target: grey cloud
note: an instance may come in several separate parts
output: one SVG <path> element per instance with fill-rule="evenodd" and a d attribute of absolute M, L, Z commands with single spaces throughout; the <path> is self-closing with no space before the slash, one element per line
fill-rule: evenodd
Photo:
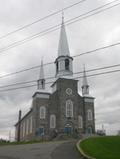
<path fill-rule="evenodd" d="M 115 8 L 105 12 L 82 21 L 78 22 L 66 27 L 67 35 L 72 56 L 73 55 L 90 50 L 119 41 L 119 35 L 114 38 L 108 35 L 120 25 L 120 21 L 118 19 L 119 11 L 119 7 Z M 1 54 L 0 63 L 0 73 L 8 73 L 17 71 L 17 70 L 37 65 L 39 65 L 41 57 L 44 55 L 44 63 L 54 61 L 57 55 L 58 44 L 59 38 L 59 30 L 42 37 L 40 37 L 32 41 L 5 52 L 5 54 Z M 63 7 L 76 2 L 71 0 L 67 1 L 60 1 L 52 0 L 50 3 L 48 0 L 42 1 L 44 0 L 17 0 L 19 1 L 13 0 L 8 0 L 4 1 L 1 1 L 0 12 L 0 36 L 4 35 L 4 34 L 32 21 L 36 19 L 44 16 L 58 9 L 62 9 Z M 114 127 L 116 131 L 117 124 L 119 127 L 119 80 L 120 76 L 118 72 L 113 74 L 97 76 L 88 78 L 90 86 L 90 91 L 93 96 L 96 97 L 95 103 L 96 117 L 96 121 L 97 125 L 99 124 L 106 123 L 112 127 L 107 129 L 110 133 Z M 1 110 L 0 117 L 0 135 L 8 135 L 7 131 L 11 128 L 13 130 L 14 121 L 17 120 L 18 110 L 21 108 L 23 111 L 23 115 L 29 109 L 31 102 L 32 96 L 36 89 L 36 87 L 14 91 L 0 92 L 0 106 Z M 86 63 L 86 69 L 90 69 L 98 67 L 102 67 L 108 65 L 119 63 L 120 56 L 119 51 L 119 47 L 120 46 L 102 51 L 100 51 L 89 55 L 85 55 L 74 59 L 74 72 L 81 71 L 83 70 L 83 64 Z M 18 40 L 45 29 L 51 26 L 61 23 L 61 13 L 43 22 L 37 24 L 28 29 L 22 31 L 6 39 L 0 41 L 0 47 L 6 46 L 15 40 Z M 69 19 L 80 14 L 105 3 L 105 1 L 95 1 L 91 2 L 87 1 L 82 4 L 65 12 L 65 20 Z M 36 79 L 38 79 L 39 69 L 26 72 L 19 75 L 13 76 L 6 78 L 0 79 L 0 86 L 14 83 L 22 81 L 26 81 Z M 54 64 L 45 67 L 45 75 L 46 77 L 55 75 L 55 69 Z M 79 87 L 81 90 L 81 80 L 80 78 Z M 10 111 L 6 111 L 10 109 Z M 114 114 L 113 116 L 112 111 Z"/>

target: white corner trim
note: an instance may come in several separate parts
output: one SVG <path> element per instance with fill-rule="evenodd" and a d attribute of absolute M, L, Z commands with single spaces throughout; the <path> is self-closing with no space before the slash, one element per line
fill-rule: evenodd
<path fill-rule="evenodd" d="M 92 98 L 85 98 L 85 102 L 94 103 L 94 99 Z"/>
<path fill-rule="evenodd" d="M 37 94 L 36 97 L 39 98 L 49 99 L 49 95 L 47 94 Z"/>

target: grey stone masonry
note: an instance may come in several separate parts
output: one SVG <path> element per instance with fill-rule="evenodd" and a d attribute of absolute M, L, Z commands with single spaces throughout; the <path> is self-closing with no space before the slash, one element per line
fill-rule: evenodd
<path fill-rule="evenodd" d="M 84 125 L 85 133 L 95 133 L 95 121 L 94 106 L 94 98 L 92 97 L 83 97 L 83 101 L 84 115 Z M 91 115 L 91 117 L 89 117 L 89 112 Z M 91 114 L 90 112 L 91 110 Z"/>
<path fill-rule="evenodd" d="M 60 36 L 58 51 L 58 56 L 55 61 L 56 73 L 55 77 L 57 78 L 51 87 L 52 89 L 52 93 L 48 93 L 45 88 L 45 80 L 44 75 L 43 62 L 41 63 L 40 76 L 38 80 L 37 87 L 38 90 L 34 93 L 32 101 L 32 107 L 30 111 L 15 125 L 16 129 L 16 139 L 19 138 L 20 133 L 20 140 L 38 140 L 42 138 L 49 139 L 55 137 L 61 133 L 70 134 L 76 134 L 81 135 L 81 133 L 95 133 L 95 127 L 94 98 L 89 95 L 89 85 L 88 85 L 86 72 L 84 67 L 83 79 L 82 88 L 82 97 L 78 92 L 78 80 L 73 79 L 73 59 L 70 54 L 64 22 L 64 16 L 62 20 Z"/>
<path fill-rule="evenodd" d="M 94 98 L 90 96 L 83 97 L 79 95 L 78 90 L 78 81 L 73 79 L 60 78 L 55 81 L 51 87 L 54 87 L 53 91 L 51 94 L 46 92 L 42 92 L 38 91 L 33 95 L 32 108 L 21 120 L 21 131 L 20 129 L 21 135 L 21 140 L 38 140 L 44 137 L 48 139 L 52 137 L 55 132 L 57 132 L 57 134 L 64 133 L 79 133 L 77 134 L 86 133 L 95 133 L 95 127 L 94 106 Z M 19 121 L 16 125 L 16 137 L 17 135 Z M 43 117 L 40 116 L 41 112 L 39 111 L 46 111 L 43 113 Z M 54 122 L 53 119 L 51 121 L 51 116 L 55 117 Z M 52 126 L 51 125 L 53 121 L 54 123 L 54 127 Z"/>

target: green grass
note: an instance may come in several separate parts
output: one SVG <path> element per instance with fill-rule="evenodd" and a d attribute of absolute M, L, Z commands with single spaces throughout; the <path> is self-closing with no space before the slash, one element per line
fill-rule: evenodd
<path fill-rule="evenodd" d="M 85 140 L 83 140 L 80 144 L 80 146 L 84 153 L 97 159 L 120 159 L 120 136 L 108 136 L 106 137 L 101 137 L 89 138 Z"/>

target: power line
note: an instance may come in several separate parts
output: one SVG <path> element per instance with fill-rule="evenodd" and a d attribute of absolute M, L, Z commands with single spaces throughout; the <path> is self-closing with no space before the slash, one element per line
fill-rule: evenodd
<path fill-rule="evenodd" d="M 76 57 L 85 55 L 97 52 L 98 51 L 110 48 L 116 46 L 120 45 L 120 42 L 116 42 L 118 43 L 111 44 L 106 46 L 100 47 L 96 49 L 85 52 L 83 52 L 79 54 L 72 56 L 73 58 L 77 58 Z M 35 66 L 21 70 L 14 72 L 10 73 L 0 76 L 0 78 L 3 78 L 14 75 L 28 71 L 39 68 L 41 65 L 36 65 L 38 66 Z M 53 61 L 48 63 L 42 64 L 45 66 L 50 65 L 55 63 Z"/>
<path fill-rule="evenodd" d="M 7 89 L 0 90 L 0 92 L 11 91 L 20 89 L 34 87 L 38 85 L 36 84 L 32 85 L 30 85 L 19 87 Z M 87 75 L 87 77 L 94 77 L 95 76 L 108 74 L 113 73 L 120 72 L 120 69 L 116 70 L 114 70 L 105 72 L 95 73 L 96 74 Z M 72 79 L 78 79 L 83 78 L 83 76 L 79 76 L 74 78 Z M 48 82 L 45 84 L 51 84 L 55 81 L 50 81 L 52 82 Z"/>
<path fill-rule="evenodd" d="M 120 42 L 119 42 L 109 45 L 98 48 L 90 51 L 84 52 L 80 54 L 75 55 L 72 57 L 76 57 L 88 54 L 102 50 L 112 47 L 120 45 Z"/>
<path fill-rule="evenodd" d="M 89 73 L 90 72 L 102 70 L 112 68 L 119 67 L 120 65 L 120 64 L 115 64 L 117 65 L 113 65 L 101 67 L 88 70 L 85 71 Z M 23 82 L 20 82 L 12 84 L 0 86 L 0 88 L 11 87 L 11 86 L 20 85 L 31 83 L 35 82 L 38 80 L 36 79 L 34 80 L 27 81 Z M 45 78 L 45 80 L 55 79 L 55 76 L 53 76 Z M 73 75 L 79 74 L 83 74 L 83 71 L 81 71 L 73 73 Z M 66 74 L 65 76 L 67 76 Z"/>
<path fill-rule="evenodd" d="M 43 36 L 54 31 L 58 30 L 60 28 L 61 24 L 60 24 L 53 26 L 40 32 L 30 36 L 24 39 L 13 43 L 5 47 L 0 49 L 0 52 L 3 52 L 18 46 L 30 41 L 41 36 Z M 120 5 L 120 3 L 118 3 L 107 8 L 101 10 L 85 17 L 83 17 L 81 16 L 84 16 L 88 14 L 97 10 L 99 10 L 99 9 L 111 4 L 112 3 L 116 1 L 117 1 L 119 0 L 115 0 L 115 1 L 108 3 L 97 8 L 90 11 L 79 16 L 73 18 L 65 22 L 66 25 L 70 25 L 78 21 L 80 21 L 84 19 L 88 18 L 92 16 L 107 10 L 117 6 Z M 79 19 L 81 17 L 82 17 L 83 18 Z"/>
<path fill-rule="evenodd" d="M 11 35 L 22 30 L 31 26 L 46 19 L 59 13 L 66 10 L 71 8 L 87 0 L 82 0 L 80 1 L 79 1 L 66 7 L 62 9 L 52 13 L 46 16 L 36 20 L 37 21 L 34 21 L 31 23 L 25 25 L 15 30 L 4 35 L 0 37 L 0 39 L 2 39 Z"/>
<path fill-rule="evenodd" d="M 85 71 L 89 73 L 90 72 L 102 70 L 113 68 L 119 67 L 120 65 L 120 64 L 115 64 L 117 65 L 113 65 L 101 67 L 87 70 Z M 25 84 L 32 83 L 37 81 L 37 79 L 28 81 L 22 82 L 20 82 L 12 84 L 1 86 L 0 87 L 0 88 L 11 87 L 12 86 Z M 55 76 L 53 76 L 45 78 L 45 80 L 55 79 Z M 73 75 L 79 74 L 83 74 L 83 71 L 81 71 L 73 73 Z M 66 76 L 69 74 L 65 75 Z"/>

